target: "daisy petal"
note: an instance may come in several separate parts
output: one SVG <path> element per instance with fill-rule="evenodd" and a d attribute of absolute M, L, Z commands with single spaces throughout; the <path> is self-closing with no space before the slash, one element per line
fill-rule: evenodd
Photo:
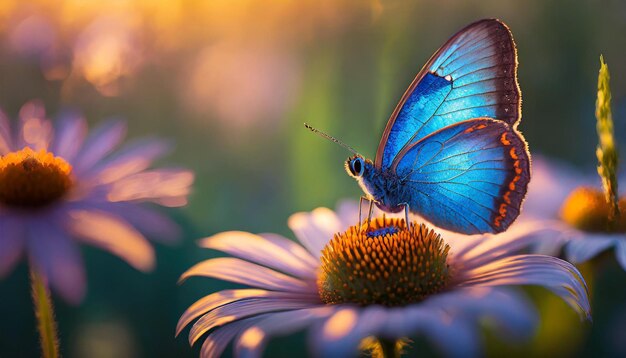
<path fill-rule="evenodd" d="M 163 243 L 173 243 L 178 241 L 181 236 L 181 231 L 179 226 L 167 215 L 158 211 L 153 208 L 137 205 L 134 203 L 113 203 L 102 208 L 113 215 L 117 215 L 124 218 L 130 225 L 148 237 L 149 239 Z"/>
<path fill-rule="evenodd" d="M 6 277 L 17 263 L 21 257 L 24 249 L 25 235 L 23 223 L 16 218 L 9 216 L 0 216 L 0 278 Z"/>
<path fill-rule="evenodd" d="M 30 101 L 21 108 L 19 113 L 21 125 L 20 129 L 19 144 L 20 149 L 26 145 L 35 151 L 47 150 L 51 139 L 53 130 L 50 122 L 45 117 L 45 109 L 43 105 L 40 101 Z"/>
<path fill-rule="evenodd" d="M 299 299 L 271 298 L 264 298 L 260 299 L 248 299 L 237 301 L 218 307 L 202 316 L 192 327 L 189 334 L 189 342 L 192 345 L 207 332 L 216 327 L 236 321 L 245 318 L 269 312 L 279 312 L 289 310 L 294 310 L 315 307 L 311 303 L 303 301 Z"/>
<path fill-rule="evenodd" d="M 30 221 L 28 227 L 29 231 L 28 244 L 28 251 L 37 269 L 49 282 L 51 287 L 55 289 L 66 301 L 77 305 L 83 298 L 85 294 L 86 279 L 82 259 L 78 247 L 69 236 L 65 234 L 62 230 L 42 219 Z"/>
<path fill-rule="evenodd" d="M 152 164 L 152 162 L 165 154 L 169 151 L 171 146 L 165 141 L 154 139 L 146 139 L 136 141 L 122 149 L 115 154 L 101 162 L 90 170 L 85 175 L 96 179 L 98 184 L 105 184 L 110 183 L 130 175 L 137 173 L 146 169 Z"/>
<path fill-rule="evenodd" d="M 421 332 L 443 352 L 446 356 L 453 357 L 475 357 L 480 356 L 481 348 L 479 344 L 480 340 L 477 327 L 461 316 L 450 316 L 444 312 L 424 315 L 423 312 L 407 313 L 408 317 L 415 320 L 421 320 Z"/>
<path fill-rule="evenodd" d="M 208 334 L 201 348 L 201 358 L 206 358 L 221 357 L 223 352 L 231 341 L 242 331 L 243 331 L 250 327 L 263 316 L 259 316 L 259 318 L 255 317 L 234 322 L 218 328 Z"/>
<path fill-rule="evenodd" d="M 597 235 L 588 234 L 583 238 L 570 240 L 565 247 L 565 253 L 568 260 L 574 264 L 577 264 L 585 262 L 596 256 L 601 252 L 608 249 L 616 243 L 623 240 L 623 238 L 616 235 Z"/>
<path fill-rule="evenodd" d="M 120 217 L 116 216 L 112 214 L 98 211 L 84 211 L 71 211 L 69 214 L 72 219 L 70 224 L 73 232 L 84 242 L 101 248 L 121 258 L 136 269 L 146 272 L 152 270 L 155 264 L 154 249 L 141 234 Z"/>
<path fill-rule="evenodd" d="M 621 240 L 617 240 L 617 242 L 615 248 L 615 252 L 616 258 L 617 260 L 624 270 L 626 270 L 626 240 L 622 239 Z"/>
<path fill-rule="evenodd" d="M 10 152 L 13 148 L 13 141 L 10 123 L 9 119 L 5 112 L 0 109 L 0 155 L 5 155 Z"/>
<path fill-rule="evenodd" d="M 52 146 L 52 151 L 55 155 L 63 158 L 71 164 L 78 153 L 83 144 L 87 134 L 87 124 L 84 118 L 80 114 L 71 112 L 64 115 L 61 117 L 63 118 L 57 128 L 58 128 Z"/>
<path fill-rule="evenodd" d="M 108 195 L 108 199 L 113 202 L 143 200 L 152 200 L 164 206 L 181 206 L 186 204 L 186 198 L 190 191 L 190 187 L 195 177 L 191 171 L 178 169 L 158 169 L 160 170 L 146 171 L 128 176 L 113 183 Z"/>
<path fill-rule="evenodd" d="M 86 171 L 111 152 L 121 141 L 125 135 L 127 128 L 125 122 L 114 120 L 110 120 L 95 129 L 86 141 L 85 145 L 79 154 L 74 165 L 74 168 L 77 172 L 82 173 Z"/>
<path fill-rule="evenodd" d="M 324 323 L 322 327 L 314 332 L 313 345 L 318 352 L 320 356 L 354 356 L 358 351 L 358 346 L 363 339 L 369 336 L 375 336 L 388 321 L 388 316 L 386 308 L 379 306 L 369 306 L 362 309 L 350 307 L 338 310 Z"/>
<path fill-rule="evenodd" d="M 315 258 L 319 258 L 322 250 L 327 243 L 333 238 L 334 234 L 341 230 L 341 223 L 335 213 L 329 209 L 325 208 L 318 208 L 309 213 L 302 212 L 294 214 L 289 218 L 288 223 L 289 228 L 295 233 L 298 239 L 311 253 Z"/>
<path fill-rule="evenodd" d="M 451 259 L 462 264 L 464 268 L 471 269 L 513 254 L 534 244 L 539 238 L 545 235 L 550 235 L 557 238 L 560 234 L 557 230 L 552 229 L 549 223 L 543 222 L 527 221 L 518 225 L 514 225 L 504 234 L 481 237 L 460 238 L 469 241 L 474 241 L 474 245 L 467 245 L 461 250 L 455 250 Z M 453 244 L 448 235 L 443 235 L 451 246 Z M 456 234 L 452 237 L 459 237 L 464 236 Z M 454 249 L 459 245 L 453 245 Z"/>
<path fill-rule="evenodd" d="M 232 258 L 217 258 L 204 261 L 197 264 L 181 275 L 179 283 L 193 276 L 198 276 L 209 277 L 269 290 L 275 290 L 279 291 L 307 293 L 317 292 L 315 286 L 290 276 L 275 271 L 240 259 Z"/>
<path fill-rule="evenodd" d="M 538 322 L 538 317 L 536 312 L 527 300 L 523 299 L 523 296 L 515 292 L 501 288 L 497 289 L 478 287 L 469 287 L 455 290 L 451 292 L 434 296 L 423 303 L 425 306 L 439 309 L 455 315 L 461 315 L 476 322 L 488 317 L 488 323 L 495 325 L 495 332 L 504 338 L 515 339 L 526 339 L 530 337 Z"/>
<path fill-rule="evenodd" d="M 275 269 L 297 277 L 306 278 L 316 278 L 316 260 L 308 254 L 308 260 L 301 260 L 302 252 L 297 256 L 291 253 L 295 251 L 305 251 L 302 247 L 287 239 L 276 236 L 269 236 L 266 238 L 246 232 L 237 231 L 225 232 L 200 240 L 199 246 L 203 247 L 218 250 L 243 259 L 249 261 Z"/>
<path fill-rule="evenodd" d="M 296 310 L 276 313 L 263 315 L 264 318 L 260 319 L 253 325 L 242 333 L 237 340 L 235 344 L 235 355 L 241 358 L 260 358 L 262 354 L 268 339 L 275 336 L 285 335 L 302 330 L 307 327 L 326 317 L 335 310 L 330 307 L 322 307 L 318 308 Z"/>
<path fill-rule="evenodd" d="M 462 273 L 460 286 L 474 286 L 485 287 L 509 285 L 536 285 L 545 287 L 554 292 L 585 318 L 590 319 L 591 317 L 586 285 L 579 271 L 568 262 L 553 257 L 541 255 L 518 255 L 495 261 Z"/>
<path fill-rule="evenodd" d="M 279 292 L 255 289 L 237 289 L 235 290 L 226 290 L 214 293 L 204 297 L 192 304 L 181 316 L 177 325 L 176 335 L 179 335 L 182 330 L 196 318 L 220 306 L 237 301 L 252 298 L 273 298 L 300 299 L 316 304 L 316 296 L 298 294 L 286 292 Z"/>

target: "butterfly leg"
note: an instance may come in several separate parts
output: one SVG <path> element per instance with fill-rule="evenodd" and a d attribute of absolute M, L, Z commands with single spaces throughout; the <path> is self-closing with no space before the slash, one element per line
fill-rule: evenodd
<path fill-rule="evenodd" d="M 368 199 L 369 201 L 369 209 L 367 222 L 367 226 L 366 231 L 369 231 L 371 220 L 372 215 L 373 211 L 373 207 L 374 201 L 370 199 Z"/>
<path fill-rule="evenodd" d="M 405 215 L 405 224 L 408 230 L 409 226 L 409 214 L 410 208 L 408 203 L 403 203 L 404 207 Z"/>
<path fill-rule="evenodd" d="M 367 229 L 369 229 L 369 221 L 371 217 L 372 213 L 373 205 L 373 201 L 369 198 L 365 196 L 361 196 L 360 198 L 359 205 L 359 214 L 358 218 L 359 232 L 362 225 L 362 204 L 364 200 L 370 201 L 369 202 L 370 206 L 369 207 L 368 224 Z"/>

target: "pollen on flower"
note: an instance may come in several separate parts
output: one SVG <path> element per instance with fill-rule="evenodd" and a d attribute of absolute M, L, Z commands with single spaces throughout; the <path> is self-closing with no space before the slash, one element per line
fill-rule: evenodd
<path fill-rule="evenodd" d="M 37 208 L 45 206 L 62 197 L 72 187 L 71 165 L 62 159 L 44 150 L 37 152 L 28 147 L 23 149 L 0 157 L 0 204 L 12 207 L 25 208 Z"/>
<path fill-rule="evenodd" d="M 574 227 L 584 231 L 593 232 L 626 232 L 626 215 L 621 215 L 618 222 L 613 223 L 609 220 L 610 216 L 610 207 L 606 200 L 605 194 L 601 190 L 591 187 L 579 187 L 572 192 L 564 202 L 560 210 L 560 214 L 563 220 Z M 619 201 L 620 211 L 626 212 L 626 199 L 622 197 Z"/>
<path fill-rule="evenodd" d="M 449 281 L 450 275 L 447 259 L 449 248 L 438 234 L 424 225 L 411 224 L 408 229 L 403 219 L 387 218 L 372 219 L 369 230 L 355 226 L 349 228 L 346 232 L 337 234 L 322 250 L 321 264 L 318 279 L 318 290 L 321 300 L 327 304 L 352 303 L 361 305 L 378 304 L 389 306 L 400 306 L 418 302 L 429 296 L 445 289 Z"/>

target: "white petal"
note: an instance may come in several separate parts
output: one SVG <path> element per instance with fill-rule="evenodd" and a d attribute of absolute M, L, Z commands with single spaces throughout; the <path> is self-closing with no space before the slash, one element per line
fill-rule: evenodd
<path fill-rule="evenodd" d="M 626 270 L 626 239 L 621 238 L 623 239 L 617 241 L 615 249 L 615 253 L 617 261 L 621 265 L 624 270 Z"/>
<path fill-rule="evenodd" d="M 580 235 L 580 238 L 569 240 L 565 248 L 565 253 L 568 260 L 574 264 L 577 264 L 585 262 L 591 259 L 603 251 L 606 250 L 618 242 L 626 239 L 623 235 L 615 235 L 588 234 L 584 235 Z"/>
<path fill-rule="evenodd" d="M 335 213 L 329 209 L 325 208 L 318 208 L 309 213 L 304 212 L 293 214 L 288 221 L 288 225 L 295 234 L 298 239 L 311 253 L 316 258 L 320 258 L 322 250 L 327 243 L 333 238 L 334 234 L 340 232 L 342 227 L 341 223 Z"/>
<path fill-rule="evenodd" d="M 253 325 L 242 333 L 236 341 L 235 346 L 235 356 L 242 358 L 261 358 L 265 345 L 269 338 L 290 334 L 304 329 L 312 325 L 325 318 L 333 312 L 333 308 L 329 306 L 317 308 L 305 309 L 266 314 Z"/>
<path fill-rule="evenodd" d="M 73 233 L 84 242 L 95 246 L 105 250 L 121 258 L 136 269 L 143 271 L 149 271 L 153 269 L 155 265 L 155 260 L 154 249 L 146 239 L 123 219 L 110 213 L 99 211 L 76 210 L 69 213 L 72 219 L 69 224 Z"/>
<path fill-rule="evenodd" d="M 547 237 L 557 240 L 561 235 L 561 231 L 554 228 L 553 223 L 548 221 L 522 221 L 511 226 L 511 228 L 502 234 L 479 237 L 473 236 L 465 240 L 475 243 L 466 245 L 459 251 L 456 246 L 450 239 L 450 235 L 444 235 L 443 237 L 446 242 L 450 241 L 451 248 L 451 262 L 455 265 L 460 265 L 465 269 L 470 269 L 513 254 L 518 253 L 522 250 L 531 246 L 540 240 L 548 240 Z"/>
<path fill-rule="evenodd" d="M 223 352 L 234 337 L 251 326 L 263 316 L 259 316 L 259 318 L 255 317 L 234 322 L 217 328 L 208 334 L 201 348 L 201 358 L 208 358 L 221 357 Z"/>
<path fill-rule="evenodd" d="M 270 312 L 277 312 L 302 309 L 315 307 L 315 305 L 308 302 L 297 299 L 274 298 L 264 298 L 256 299 L 252 298 L 233 302 L 220 306 L 200 317 L 192 327 L 189 334 L 189 341 L 192 346 L 204 334 L 212 329 L 238 320 L 257 315 Z"/>
<path fill-rule="evenodd" d="M 306 282 L 261 266 L 236 258 L 225 257 L 207 260 L 197 264 L 181 275 L 179 282 L 181 282 L 192 276 L 199 276 L 215 278 L 269 290 L 273 290 L 291 292 L 310 293 L 317 292 L 317 288 L 315 282 Z"/>
<path fill-rule="evenodd" d="M 459 315 L 475 322 L 477 326 L 483 321 L 495 326 L 495 333 L 505 338 L 513 340 L 526 339 L 530 338 L 538 322 L 538 316 L 534 308 L 524 297 L 521 293 L 501 288 L 496 289 L 479 287 L 468 287 L 451 291 L 447 293 L 435 295 L 428 299 L 423 303 L 426 308 L 439 309 L 455 315 Z"/>
<path fill-rule="evenodd" d="M 460 286 L 479 286 L 532 285 L 542 286 L 552 291 L 564 300 L 586 319 L 591 319 L 586 283 L 577 269 L 568 262 L 553 257 L 541 255 L 517 255 L 492 262 L 480 267 L 462 272 L 456 278 Z"/>
<path fill-rule="evenodd" d="M 196 318 L 218 307 L 226 304 L 241 300 L 253 298 L 270 298 L 274 299 L 278 298 L 297 299 L 314 304 L 318 303 L 319 299 L 315 296 L 286 292 L 279 292 L 255 289 L 238 289 L 234 290 L 228 290 L 220 291 L 204 297 L 192 304 L 181 316 L 177 325 L 176 335 L 179 335 L 182 330 Z"/>
<path fill-rule="evenodd" d="M 289 240 L 276 235 L 264 237 L 245 232 L 237 231 L 230 231 L 221 233 L 204 239 L 200 241 L 199 245 L 203 247 L 222 251 L 231 255 L 281 271 L 294 276 L 305 278 L 316 278 L 317 261 L 300 246 Z M 301 260 L 303 255 L 307 255 L 305 260 Z M 298 255 L 294 255 L 293 252 L 298 252 Z"/>

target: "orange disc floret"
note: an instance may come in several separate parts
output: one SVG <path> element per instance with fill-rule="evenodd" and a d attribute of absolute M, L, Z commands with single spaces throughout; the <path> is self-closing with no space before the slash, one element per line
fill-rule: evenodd
<path fill-rule="evenodd" d="M 43 207 L 63 197 L 73 185 L 71 175 L 72 169 L 71 165 L 61 158 L 55 157 L 52 153 L 42 150 L 35 152 L 29 146 L 23 149 L 0 157 L 0 204 L 11 207 L 32 208 Z"/>
<path fill-rule="evenodd" d="M 318 280 L 318 290 L 321 300 L 327 304 L 350 303 L 362 305 L 377 304 L 388 306 L 400 306 L 418 302 L 431 295 L 441 291 L 447 287 L 450 276 L 447 260 L 449 248 L 438 234 L 424 225 L 412 224 L 408 229 L 403 219 L 393 219 L 379 218 L 372 220 L 368 230 L 367 225 L 350 227 L 346 232 L 337 234 L 325 247 L 322 252 L 321 264 Z"/>

